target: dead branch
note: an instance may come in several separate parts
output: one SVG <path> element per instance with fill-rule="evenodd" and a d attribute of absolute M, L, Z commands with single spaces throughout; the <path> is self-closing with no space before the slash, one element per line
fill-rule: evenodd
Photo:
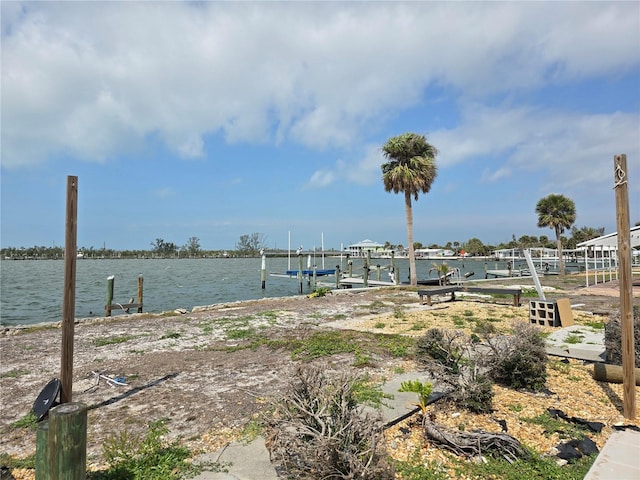
<path fill-rule="evenodd" d="M 495 457 L 503 457 L 512 464 L 516 459 L 528 457 L 529 453 L 516 438 L 504 433 L 500 433 L 455 431 L 438 425 L 425 416 L 423 420 L 423 428 L 426 439 L 439 446 L 447 449 L 458 455 L 469 457 L 488 455 Z"/>

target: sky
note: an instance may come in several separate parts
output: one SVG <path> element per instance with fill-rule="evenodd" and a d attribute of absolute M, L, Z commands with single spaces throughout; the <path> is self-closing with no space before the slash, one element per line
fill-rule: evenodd
<path fill-rule="evenodd" d="M 182 246 L 195 236 L 204 250 L 234 249 L 241 236 L 258 232 L 267 248 L 339 248 L 365 239 L 407 245 L 404 195 L 385 192 L 381 178 L 382 146 L 389 138 L 409 131 L 424 135 L 438 150 L 438 174 L 429 192 L 413 203 L 414 240 L 426 246 L 476 238 L 493 245 L 526 235 L 556 237 L 550 228 L 537 228 L 536 202 L 554 192 L 575 200 L 577 215 L 575 225 L 616 230 L 613 155 L 626 153 L 631 226 L 640 220 L 640 2 L 150 2 L 17 2 L 1 1 L 1 187 L 0 246 L 64 246 L 67 176 L 78 176 L 78 248 L 149 249 L 157 238 Z"/>

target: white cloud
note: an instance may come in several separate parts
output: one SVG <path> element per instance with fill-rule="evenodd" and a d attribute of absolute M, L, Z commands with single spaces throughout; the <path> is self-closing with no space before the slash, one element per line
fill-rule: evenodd
<path fill-rule="evenodd" d="M 335 176 L 334 172 L 327 170 L 319 170 L 314 172 L 309 180 L 306 185 L 306 188 L 322 188 L 327 186 L 331 184 L 335 180 Z"/>
<path fill-rule="evenodd" d="M 421 100 L 427 86 L 436 84 L 452 88 L 467 98 L 541 86 L 551 82 L 567 82 L 582 76 L 598 76 L 637 68 L 640 37 L 637 21 L 640 8 L 636 2 L 498 3 L 323 3 L 43 2 L 28 3 L 2 2 L 2 165 L 6 167 L 37 164 L 60 152 L 70 152 L 86 161 L 101 161 L 144 144 L 146 137 L 158 134 L 172 150 L 187 158 L 205 156 L 203 136 L 220 131 L 229 142 L 295 142 L 315 148 L 352 146 L 389 118 Z M 511 147 L 519 133 L 507 128 L 512 138 L 500 138 L 497 146 L 478 136 L 449 147 L 445 165 L 467 158 L 469 153 Z M 344 170 L 360 181 L 362 172 L 374 172 L 369 154 L 362 164 Z M 509 117 L 494 117 L 495 127 L 508 126 Z M 516 120 L 527 112 L 513 110 Z M 440 133 L 444 145 L 452 136 Z"/>
<path fill-rule="evenodd" d="M 511 169 L 503 167 L 496 170 L 492 171 L 488 168 L 483 171 L 481 178 L 481 182 L 486 183 L 492 183 L 511 176 L 512 172 Z"/>

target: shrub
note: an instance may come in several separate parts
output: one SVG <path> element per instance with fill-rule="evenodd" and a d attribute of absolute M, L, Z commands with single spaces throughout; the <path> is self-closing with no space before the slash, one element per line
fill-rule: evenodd
<path fill-rule="evenodd" d="M 416 346 L 416 354 L 419 361 L 428 364 L 434 361 L 445 367 L 450 373 L 455 375 L 459 373 L 463 362 L 464 348 L 463 344 L 465 339 L 464 335 L 460 332 L 435 328 L 427 331 L 424 336 L 418 339 Z"/>
<path fill-rule="evenodd" d="M 479 347 L 480 338 L 476 335 L 469 337 L 461 332 L 438 329 L 431 329 L 417 341 L 416 351 L 418 359 L 427 365 L 431 374 L 451 387 L 448 398 L 457 405 L 474 412 L 490 412 L 492 408 L 493 391 L 491 378 L 480 373 L 478 366 L 475 360 L 479 355 L 475 350 Z"/>
<path fill-rule="evenodd" d="M 266 420 L 270 431 L 267 441 L 272 460 L 286 474 L 285 478 L 308 479 L 330 478 L 335 479 L 369 478 L 383 480 L 394 479 L 393 467 L 386 461 L 387 456 L 382 444 L 383 438 L 383 423 L 380 415 L 366 414 L 358 406 L 354 396 L 354 387 L 356 380 L 344 372 L 331 376 L 318 366 L 303 366 L 297 368 L 284 397 L 275 403 L 274 413 Z"/>
<path fill-rule="evenodd" d="M 488 368 L 489 374 L 494 381 L 515 389 L 523 388 L 535 391 L 541 390 L 545 387 L 547 375 L 546 368 L 547 357 L 544 337 L 537 327 L 528 323 L 515 323 L 513 329 L 513 334 L 506 337 L 493 337 L 486 339 L 491 350 L 490 354 L 484 359 Z"/>
<path fill-rule="evenodd" d="M 489 376 L 481 374 L 473 374 L 469 378 L 463 377 L 461 380 L 462 386 L 452 393 L 452 400 L 458 405 L 474 413 L 490 413 L 493 409 L 492 401 L 493 399 L 493 389 L 492 391 L 493 382 Z"/>
<path fill-rule="evenodd" d="M 622 352 L 621 347 L 622 343 L 621 336 L 621 312 L 618 310 L 610 316 L 608 321 L 605 326 L 605 347 L 607 362 L 611 364 L 622 365 Z M 632 315 L 633 319 L 633 323 L 635 347 L 635 367 L 640 368 L 640 306 L 634 304 Z"/>

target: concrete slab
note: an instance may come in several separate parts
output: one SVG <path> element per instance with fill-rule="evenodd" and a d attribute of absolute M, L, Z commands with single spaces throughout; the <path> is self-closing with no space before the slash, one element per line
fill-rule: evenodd
<path fill-rule="evenodd" d="M 573 325 L 568 327 L 560 328 L 547 337 L 547 353 L 551 355 L 555 355 L 585 360 L 595 362 L 606 362 L 604 342 L 604 330 L 580 325 Z"/>
<path fill-rule="evenodd" d="M 640 432 L 629 430 L 623 431 L 615 431 L 609 438 L 585 477 L 584 480 L 635 480 L 640 479 Z"/>
<path fill-rule="evenodd" d="M 196 480 L 277 480 L 278 478 L 275 468 L 272 466 L 267 448 L 266 449 L 264 438 L 260 437 L 249 443 L 237 442 L 233 442 L 227 446 L 215 452 L 202 455 L 195 460 L 197 463 L 216 462 L 228 465 L 227 472 L 203 472 L 193 478 Z"/>

